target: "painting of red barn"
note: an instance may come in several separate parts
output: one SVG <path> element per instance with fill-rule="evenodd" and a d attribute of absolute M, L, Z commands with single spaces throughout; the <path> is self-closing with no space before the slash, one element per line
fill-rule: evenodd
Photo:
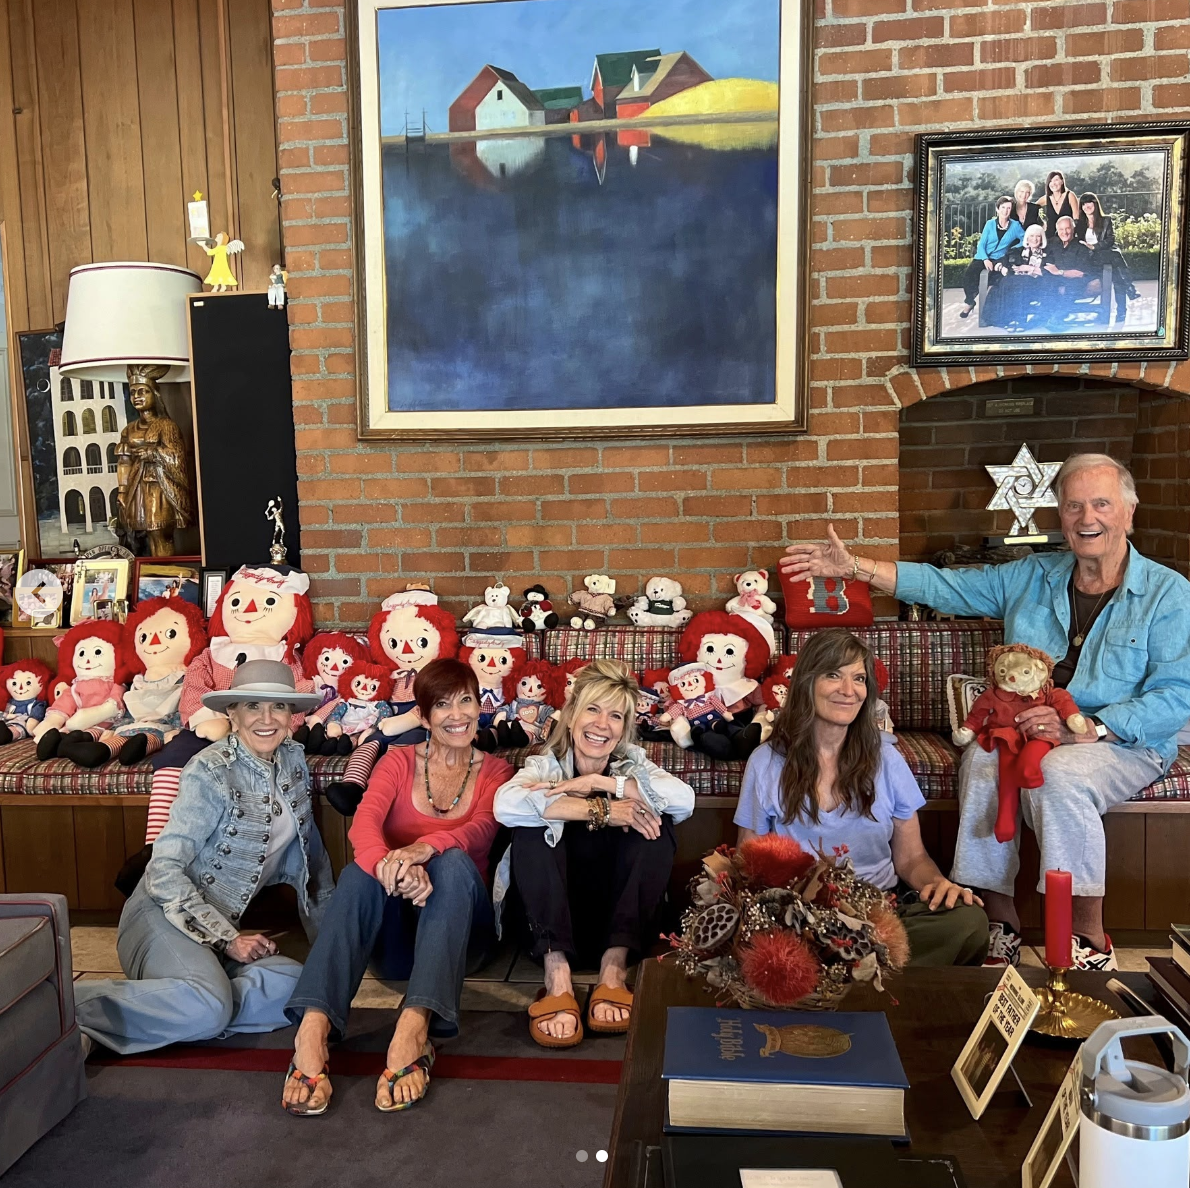
<path fill-rule="evenodd" d="M 360 433 L 364 437 L 491 438 L 803 430 L 806 418 L 806 55 L 810 0 L 602 0 L 447 0 L 431 4 L 392 0 L 358 0 L 358 177 L 361 219 L 355 235 L 365 326 L 360 341 Z"/>

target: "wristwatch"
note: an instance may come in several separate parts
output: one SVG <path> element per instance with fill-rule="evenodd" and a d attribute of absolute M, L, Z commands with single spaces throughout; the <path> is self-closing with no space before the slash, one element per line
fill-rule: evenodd
<path fill-rule="evenodd" d="M 1106 737 L 1108 730 L 1105 724 L 1093 715 L 1088 715 L 1087 720 L 1093 725 L 1097 740 L 1102 741 Z"/>
<path fill-rule="evenodd" d="M 625 797 L 626 777 L 622 775 L 615 776 L 615 788 L 613 793 L 614 799 L 621 800 Z"/>

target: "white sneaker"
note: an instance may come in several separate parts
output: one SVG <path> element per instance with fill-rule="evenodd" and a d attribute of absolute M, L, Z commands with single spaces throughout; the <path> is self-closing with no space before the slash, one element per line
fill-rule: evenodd
<path fill-rule="evenodd" d="M 1022 940 L 1020 934 L 1015 932 L 1002 922 L 995 921 L 989 923 L 989 946 L 987 955 L 983 963 L 985 967 L 996 967 L 1019 966 Z"/>
<path fill-rule="evenodd" d="M 1105 933 L 1107 945 L 1106 951 L 1101 951 L 1095 948 L 1084 938 L 1076 934 L 1072 938 L 1072 968 L 1081 970 L 1102 971 L 1118 971 L 1118 965 L 1110 937 Z"/>

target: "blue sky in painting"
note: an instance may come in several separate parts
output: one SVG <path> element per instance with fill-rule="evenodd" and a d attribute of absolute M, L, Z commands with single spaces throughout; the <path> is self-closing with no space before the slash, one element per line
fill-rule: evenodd
<path fill-rule="evenodd" d="M 406 110 L 419 118 L 423 107 L 431 131 L 446 131 L 448 106 L 486 62 L 511 70 L 532 89 L 581 85 L 587 97 L 595 54 L 659 46 L 663 52 L 686 50 L 715 78 L 746 77 L 777 81 L 779 57 L 779 0 L 567 0 L 498 0 L 486 2 L 382 10 L 378 15 L 378 38 L 382 136 L 402 133 Z"/>

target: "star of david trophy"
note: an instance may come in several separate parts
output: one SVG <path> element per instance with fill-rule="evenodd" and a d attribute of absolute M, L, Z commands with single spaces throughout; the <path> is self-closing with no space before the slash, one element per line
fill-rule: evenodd
<path fill-rule="evenodd" d="M 1022 444 L 1011 466 L 984 466 L 997 486 L 991 501 L 986 505 L 988 510 L 1011 510 L 1014 517 L 1013 528 L 1007 536 L 987 536 L 984 543 L 989 546 L 1012 545 L 1039 545 L 1059 543 L 1064 539 L 1060 532 L 1042 532 L 1037 525 L 1033 514 L 1038 508 L 1059 507 L 1052 485 L 1062 463 L 1037 463 L 1027 444 Z"/>

